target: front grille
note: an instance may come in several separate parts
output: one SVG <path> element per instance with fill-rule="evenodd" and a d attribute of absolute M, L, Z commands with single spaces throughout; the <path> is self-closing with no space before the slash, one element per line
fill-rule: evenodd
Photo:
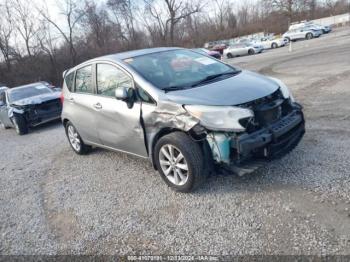
<path fill-rule="evenodd" d="M 246 129 L 248 133 L 253 132 L 261 128 L 271 124 L 277 121 L 282 117 L 288 114 L 292 109 L 289 99 L 285 99 L 279 88 L 278 90 L 271 94 L 262 98 L 240 105 L 242 107 L 251 109 L 254 113 L 255 116 L 253 120 L 244 119 L 240 122 Z"/>

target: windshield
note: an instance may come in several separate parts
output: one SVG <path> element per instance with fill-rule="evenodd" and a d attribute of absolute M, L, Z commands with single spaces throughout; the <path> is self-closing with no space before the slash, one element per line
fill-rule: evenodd
<path fill-rule="evenodd" d="M 240 72 L 235 69 L 217 60 L 189 50 L 174 50 L 149 54 L 132 58 L 125 59 L 124 61 L 129 64 L 148 81 L 158 88 L 166 90 L 179 89 L 183 89 L 193 87 L 198 83 L 210 78 L 212 76 L 230 77 L 230 73 L 235 73 Z M 220 77 L 217 77 L 216 80 L 220 80 Z M 211 81 L 215 81 L 212 77 Z"/>
<path fill-rule="evenodd" d="M 25 88 L 12 89 L 9 93 L 9 98 L 10 102 L 14 102 L 19 100 L 45 94 L 52 93 L 52 91 L 47 87 L 43 85 L 35 85 L 37 86 L 23 87 Z"/>

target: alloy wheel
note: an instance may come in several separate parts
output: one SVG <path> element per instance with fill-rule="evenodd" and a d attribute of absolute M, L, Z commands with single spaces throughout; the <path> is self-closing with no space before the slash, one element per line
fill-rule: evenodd
<path fill-rule="evenodd" d="M 184 156 L 180 150 L 174 146 L 169 144 L 165 144 L 167 145 L 162 146 L 159 152 L 159 159 L 160 165 L 165 176 L 170 182 L 177 186 L 181 186 L 185 184 L 188 180 L 189 174 L 188 175 L 189 170 L 187 162 Z"/>
<path fill-rule="evenodd" d="M 68 128 L 68 136 L 70 143 L 74 149 L 75 150 L 78 152 L 80 151 L 81 147 L 81 143 L 79 135 L 75 129 L 72 125 L 69 125 Z"/>

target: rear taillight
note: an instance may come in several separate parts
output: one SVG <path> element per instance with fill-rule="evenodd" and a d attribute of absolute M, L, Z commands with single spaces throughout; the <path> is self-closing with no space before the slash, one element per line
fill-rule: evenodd
<path fill-rule="evenodd" d="M 64 101 L 64 96 L 62 91 L 60 97 L 60 98 L 62 105 Z"/>

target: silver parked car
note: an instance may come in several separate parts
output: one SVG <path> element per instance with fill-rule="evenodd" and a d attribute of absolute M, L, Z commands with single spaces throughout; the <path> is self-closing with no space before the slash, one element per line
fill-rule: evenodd
<path fill-rule="evenodd" d="M 223 56 L 226 58 L 233 58 L 237 56 L 250 55 L 251 55 L 263 52 L 264 48 L 261 43 L 253 43 L 248 42 L 244 43 L 237 43 L 230 46 L 223 51 Z"/>
<path fill-rule="evenodd" d="M 190 50 L 177 48 L 153 48 L 116 54 L 90 60 L 64 72 L 63 101 L 62 119 L 70 145 L 77 154 L 86 154 L 91 147 L 99 147 L 128 153 L 149 159 L 168 185 L 178 191 L 185 192 L 191 191 L 203 182 L 209 173 L 216 168 L 224 168 L 231 171 L 254 164 L 256 159 L 264 159 L 279 156 L 293 148 L 300 140 L 304 133 L 304 118 L 300 105 L 295 102 L 287 87 L 279 80 L 262 76 L 252 72 L 239 70 L 215 59 Z"/>

